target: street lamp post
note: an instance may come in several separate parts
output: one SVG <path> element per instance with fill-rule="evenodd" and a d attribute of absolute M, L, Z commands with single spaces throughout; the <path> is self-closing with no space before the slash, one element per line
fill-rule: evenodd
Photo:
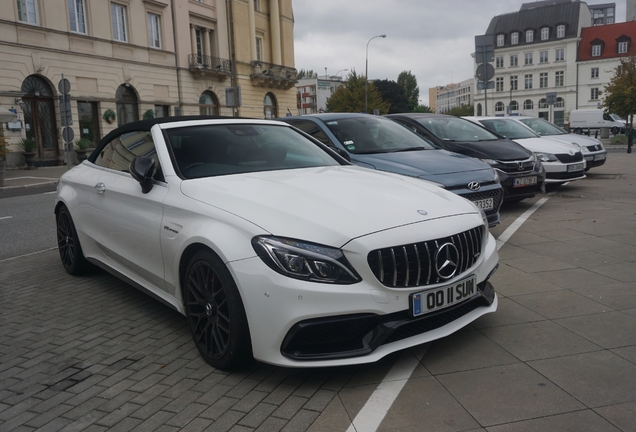
<path fill-rule="evenodd" d="M 337 77 L 339 73 L 344 71 L 348 71 L 348 69 L 341 69 L 343 70 L 339 70 L 335 75 Z"/>
<path fill-rule="evenodd" d="M 383 35 L 378 35 L 373 37 L 367 42 L 366 49 L 365 71 L 365 112 L 368 112 L 368 50 L 369 44 L 373 39 L 378 38 L 385 38 L 387 34 L 381 34 Z"/>

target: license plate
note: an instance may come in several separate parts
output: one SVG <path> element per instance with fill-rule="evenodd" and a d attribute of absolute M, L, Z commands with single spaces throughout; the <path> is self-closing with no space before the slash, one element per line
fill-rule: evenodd
<path fill-rule="evenodd" d="M 599 154 L 594 157 L 594 160 L 605 160 L 606 158 L 606 154 Z"/>
<path fill-rule="evenodd" d="M 581 171 L 584 170 L 585 167 L 585 163 L 579 163 L 575 164 L 569 165 L 567 167 L 567 172 Z"/>
<path fill-rule="evenodd" d="M 535 176 L 530 176 L 532 177 L 515 178 L 513 182 L 513 187 L 522 187 L 529 186 L 537 184 L 537 177 Z"/>
<path fill-rule="evenodd" d="M 476 276 L 472 275 L 469 277 L 453 284 L 419 293 L 415 293 L 411 295 L 411 312 L 414 317 L 422 315 L 451 306 L 476 295 L 478 291 L 477 287 Z"/>
<path fill-rule="evenodd" d="M 493 198 L 488 198 L 486 199 L 476 200 L 472 202 L 478 207 L 484 211 L 493 209 L 494 207 L 494 202 Z"/>

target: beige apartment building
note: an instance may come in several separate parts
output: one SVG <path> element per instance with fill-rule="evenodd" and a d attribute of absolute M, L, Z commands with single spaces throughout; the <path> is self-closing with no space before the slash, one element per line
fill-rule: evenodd
<path fill-rule="evenodd" d="M 60 103 L 62 76 L 70 83 L 70 105 L 75 139 L 87 138 L 94 143 L 117 126 L 143 118 L 179 115 L 217 115 L 268 118 L 280 116 L 296 108 L 292 0 L 4 0 L 5 7 L 0 10 L 0 105 L 18 114 L 18 122 L 1 124 L 12 151 L 8 157 L 8 166 L 23 165 L 21 150 L 16 144 L 23 137 L 34 137 L 38 144 L 36 161 L 40 165 L 56 165 L 65 161 Z"/>

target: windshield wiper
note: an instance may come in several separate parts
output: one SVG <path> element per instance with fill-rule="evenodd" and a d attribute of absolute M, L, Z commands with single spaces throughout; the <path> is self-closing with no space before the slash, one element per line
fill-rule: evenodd
<path fill-rule="evenodd" d="M 423 150 L 429 150 L 428 148 L 424 147 L 414 147 L 410 148 L 406 148 L 394 150 L 393 150 L 388 151 L 392 153 L 397 152 L 418 151 Z"/>

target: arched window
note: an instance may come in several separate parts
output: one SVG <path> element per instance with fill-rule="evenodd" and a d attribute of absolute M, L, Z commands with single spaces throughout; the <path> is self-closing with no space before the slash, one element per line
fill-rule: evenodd
<path fill-rule="evenodd" d="M 517 101 L 511 101 L 510 104 L 510 110 L 513 111 L 518 111 L 519 109 L 519 105 Z"/>
<path fill-rule="evenodd" d="M 204 115 L 219 116 L 219 106 L 218 99 L 215 94 L 209 91 L 206 91 L 201 94 L 199 101 L 200 107 L 200 115 Z"/>
<path fill-rule="evenodd" d="M 558 108 L 563 108 L 564 106 L 564 99 L 560 97 L 557 97 L 555 107 Z"/>
<path fill-rule="evenodd" d="M 528 100 L 530 99 L 524 101 L 524 105 L 523 106 L 524 110 L 532 110 L 533 108 L 533 104 L 532 100 Z"/>
<path fill-rule="evenodd" d="M 547 103 L 547 102 L 546 98 L 541 98 L 538 103 L 538 107 L 539 109 L 543 109 L 548 108 Z"/>
<path fill-rule="evenodd" d="M 38 145 L 36 150 L 38 160 L 42 161 L 47 160 L 57 160 L 59 155 L 56 129 L 56 125 L 53 92 L 51 87 L 47 81 L 41 77 L 36 75 L 30 75 L 23 80 L 21 87 L 21 92 L 23 93 L 21 106 L 24 116 L 25 137 L 34 138 Z"/>
<path fill-rule="evenodd" d="M 118 126 L 121 126 L 131 122 L 137 121 L 139 120 L 138 99 L 136 94 L 132 87 L 128 84 L 118 86 L 116 93 L 116 98 L 117 120 Z"/>
<path fill-rule="evenodd" d="M 482 106 L 480 102 L 477 106 L 477 116 L 482 116 Z"/>
<path fill-rule="evenodd" d="M 264 106 L 264 119 L 272 119 L 278 117 L 276 100 L 274 95 L 268 92 L 265 97 L 263 102 Z"/>
<path fill-rule="evenodd" d="M 504 110 L 504 106 L 503 102 L 497 102 L 495 105 L 495 111 L 498 112 L 503 112 Z"/>

